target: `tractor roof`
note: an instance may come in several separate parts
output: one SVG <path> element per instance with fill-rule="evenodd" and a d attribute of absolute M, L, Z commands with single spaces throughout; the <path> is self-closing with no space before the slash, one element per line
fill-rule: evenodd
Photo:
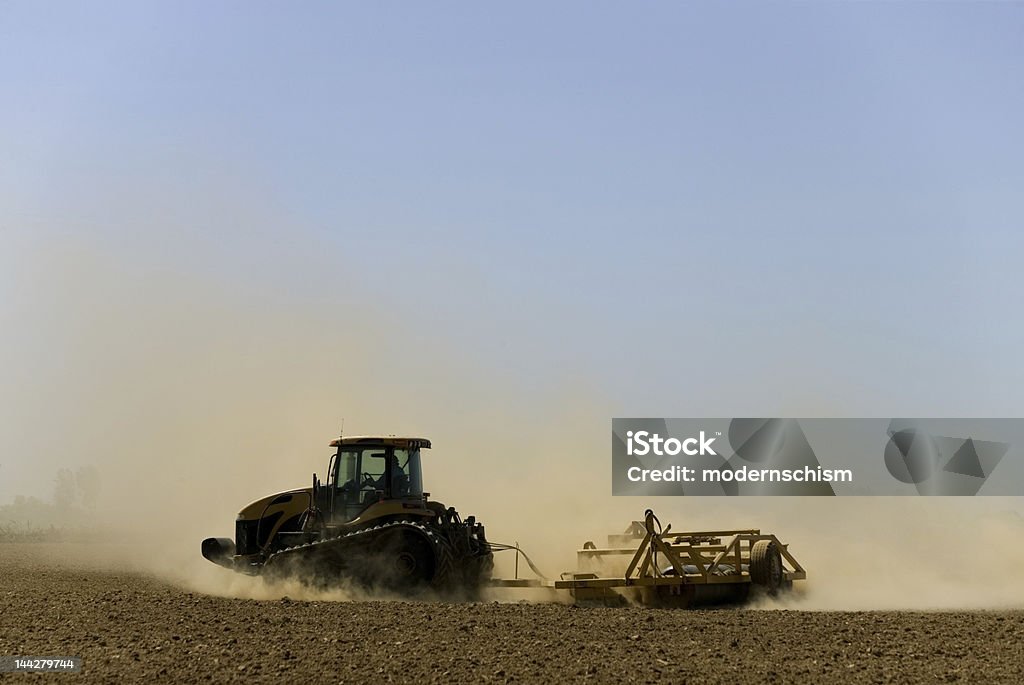
<path fill-rule="evenodd" d="M 432 445 L 427 438 L 417 437 L 375 436 L 345 436 L 331 441 L 330 446 L 334 447 L 351 445 L 388 446 L 410 449 L 419 448 L 429 449 Z"/>

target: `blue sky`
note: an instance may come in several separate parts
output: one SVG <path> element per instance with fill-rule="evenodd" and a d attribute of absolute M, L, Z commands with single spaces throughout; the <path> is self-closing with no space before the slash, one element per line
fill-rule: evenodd
<path fill-rule="evenodd" d="M 403 323 L 408 345 L 442 347 L 474 374 L 516 393 L 555 393 L 574 384 L 597 397 L 608 415 L 834 414 L 843 415 L 1019 415 L 1024 384 L 1019 354 L 1024 338 L 1020 317 L 1024 160 L 1024 5 L 1016 3 L 562 3 L 131 3 L 94 5 L 20 2 L 0 6 L 0 219 L 3 352 L 9 376 L 0 407 L 43 406 L 29 380 L 75 349 L 75 337 L 43 334 L 75 304 L 74 287 L 45 295 L 54 252 L 231 291 L 260 317 L 259 301 L 333 307 L 340 292 Z"/>

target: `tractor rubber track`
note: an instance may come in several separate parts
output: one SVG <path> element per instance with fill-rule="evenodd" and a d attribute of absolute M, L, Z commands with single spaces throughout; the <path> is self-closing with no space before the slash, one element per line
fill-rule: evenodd
<path fill-rule="evenodd" d="M 407 531 L 420 536 L 428 542 L 434 556 L 434 573 L 428 584 L 429 589 L 439 593 L 472 596 L 479 590 L 482 579 L 470 570 L 487 564 L 477 557 L 459 551 L 454 541 L 438 529 L 416 521 L 397 520 L 348 532 L 335 537 L 281 549 L 271 554 L 263 565 L 263 572 L 274 573 L 280 569 L 301 576 L 313 575 L 316 580 L 338 581 L 346 578 L 365 581 L 369 578 L 359 578 L 358 564 L 373 554 L 376 543 L 384 536 L 395 531 Z M 466 583 L 472 578 L 471 585 Z"/>

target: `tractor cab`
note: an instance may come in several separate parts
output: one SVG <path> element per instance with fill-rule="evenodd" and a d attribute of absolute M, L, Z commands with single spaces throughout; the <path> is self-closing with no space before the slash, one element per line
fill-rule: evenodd
<path fill-rule="evenodd" d="M 420 457 L 420 449 L 430 449 L 430 441 L 422 438 L 352 436 L 339 438 L 331 442 L 331 447 L 338 448 L 329 465 L 323 509 L 333 523 L 343 523 L 354 520 L 370 505 L 383 501 L 406 500 L 423 502 L 424 498 Z"/>

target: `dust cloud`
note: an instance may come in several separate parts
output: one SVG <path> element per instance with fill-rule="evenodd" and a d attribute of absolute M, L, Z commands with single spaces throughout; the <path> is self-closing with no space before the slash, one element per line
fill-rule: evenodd
<path fill-rule="evenodd" d="M 514 372 L 476 356 L 445 334 L 444 326 L 414 330 L 371 293 L 341 284 L 312 300 L 276 288 L 253 290 L 210 274 L 160 270 L 82 249 L 49 248 L 38 255 L 33 305 L 40 310 L 37 332 L 47 359 L 45 372 L 26 374 L 19 384 L 19 421 L 10 430 L 11 453 L 3 468 L 46 481 L 60 467 L 95 466 L 102 490 L 91 522 L 109 532 L 115 541 L 102 547 L 100 563 L 113 568 L 141 570 L 196 592 L 250 598 L 348 599 L 351 591 L 320 592 L 233 574 L 200 558 L 199 543 L 205 536 L 232 536 L 235 514 L 248 502 L 270 493 L 307 484 L 314 470 L 322 474 L 343 419 L 346 433 L 415 434 L 432 438 L 435 448 L 425 455 L 425 486 L 433 497 L 483 521 L 492 540 L 520 544 L 550 578 L 575 567 L 575 551 L 586 539 L 602 542 L 651 507 L 675 529 L 754 527 L 777 534 L 808 569 L 809 582 L 782 605 L 805 609 L 964 608 L 1024 606 L 1018 571 L 1024 566 L 1024 529 L 1016 501 L 984 498 L 694 499 L 612 498 L 608 473 L 608 421 L 615 409 L 588 379 L 559 375 L 542 388 L 521 382 Z M 289 264 L 291 270 L 331 275 L 337 268 L 310 255 Z M 514 553 L 499 553 L 496 574 L 511 577 Z"/>
<path fill-rule="evenodd" d="M 411 329 L 382 307 L 343 293 L 308 302 L 284 292 L 243 290 L 209 275 L 156 270 L 77 247 L 53 248 L 38 256 L 37 279 L 30 284 L 40 315 L 37 330 L 53 369 L 23 381 L 19 422 L 4 470 L 31 474 L 25 481 L 47 482 L 59 468 L 95 467 L 101 491 L 90 521 L 116 538 L 103 552 L 112 567 L 142 569 L 197 591 L 248 597 L 296 596 L 297 590 L 230 573 L 200 558 L 199 541 L 208 536 L 233 536 L 235 515 L 247 503 L 272 492 L 308 485 L 313 472 L 325 473 L 331 451 L 328 444 L 345 425 L 345 432 L 426 435 L 436 447 L 425 454 L 425 485 L 433 497 L 485 522 L 492 540 L 519 541 L 532 553 L 558 545 L 572 558 L 572 543 L 559 539 L 563 520 L 576 520 L 606 476 L 602 448 L 592 449 L 589 466 L 573 478 L 583 436 L 595 434 L 609 412 L 585 399 L 590 388 L 563 387 L 552 397 L 523 391 L 513 374 L 487 371 L 442 333 Z M 308 255 L 290 267 L 341 279 L 337 267 Z M 507 554 L 497 560 L 502 573 Z"/>
<path fill-rule="evenodd" d="M 820 610 L 913 609 L 918 610 L 1024 608 L 1024 590 L 1015 579 L 1024 562 L 1024 520 L 1014 508 L 1020 505 L 1011 498 L 880 498 L 852 497 L 781 504 L 773 526 L 807 570 L 809 582 L 782 602 L 783 607 Z"/>

